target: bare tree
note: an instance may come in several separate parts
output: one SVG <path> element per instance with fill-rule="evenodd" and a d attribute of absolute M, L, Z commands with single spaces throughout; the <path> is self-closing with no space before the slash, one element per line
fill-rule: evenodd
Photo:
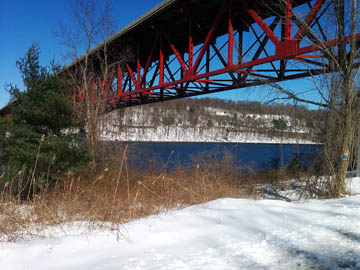
<path fill-rule="evenodd" d="M 324 68 L 324 73 L 320 75 L 309 71 L 312 76 L 314 88 L 317 93 L 318 99 L 307 98 L 292 89 L 288 89 L 278 83 L 272 83 L 271 86 L 276 90 L 277 96 L 274 100 L 283 99 L 314 105 L 324 109 L 328 112 L 327 122 L 325 127 L 324 146 L 324 156 L 325 166 L 329 175 L 331 175 L 328 187 L 328 194 L 331 196 L 339 196 L 345 192 L 345 178 L 349 165 L 350 155 L 358 144 L 357 138 L 359 113 L 359 93 L 357 89 L 359 66 L 358 60 L 360 56 L 359 50 L 360 44 L 358 35 L 356 34 L 359 30 L 359 8 L 357 0 L 327 0 L 325 5 L 327 8 L 323 10 L 322 20 L 327 20 L 327 25 L 332 26 L 327 29 L 320 28 L 317 32 L 314 27 L 307 24 L 306 20 L 301 18 L 301 14 L 297 14 L 293 11 L 293 20 L 299 27 L 304 27 L 303 38 L 312 45 L 318 46 L 319 52 L 319 57 L 325 59 L 322 65 Z M 333 47 L 320 45 L 323 39 L 327 40 L 336 39 L 342 42 Z M 284 11 L 288 6 L 288 0 L 279 0 L 279 6 Z M 319 24 L 318 18 L 315 23 Z"/>
<path fill-rule="evenodd" d="M 110 37 L 114 34 L 115 24 L 114 10 L 111 5 L 111 0 L 102 1 L 98 0 L 73 0 L 71 9 L 70 20 L 65 23 L 61 23 L 57 35 L 61 43 L 66 49 L 66 57 L 71 59 L 73 62 L 65 68 L 68 75 L 73 81 L 76 93 L 74 96 L 74 102 L 78 106 L 78 110 L 85 119 L 85 128 L 87 133 L 88 145 L 91 152 L 96 153 L 96 146 L 101 132 L 100 128 L 102 120 L 107 108 L 107 100 L 112 97 L 115 93 L 113 82 L 116 76 L 118 66 L 126 60 L 130 54 L 128 49 L 120 48 L 115 48 L 109 49 L 110 41 Z M 111 62 L 108 60 L 111 56 Z"/>

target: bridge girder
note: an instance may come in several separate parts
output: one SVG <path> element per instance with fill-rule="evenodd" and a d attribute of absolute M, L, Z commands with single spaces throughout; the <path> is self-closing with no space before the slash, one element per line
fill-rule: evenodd
<path fill-rule="evenodd" d="M 331 49 L 351 41 L 351 36 L 340 39 L 333 35 L 326 34 L 326 12 L 330 7 L 326 0 L 306 1 L 285 0 L 281 6 L 278 1 L 194 0 L 166 0 L 160 10 L 156 10 L 129 30 L 116 35 L 108 40 L 107 49 L 112 72 L 105 78 L 101 76 L 100 67 L 96 67 L 96 61 L 92 62 L 94 70 L 99 69 L 98 77 L 94 79 L 92 91 L 103 91 L 103 101 L 107 104 L 108 110 L 212 93 L 294 79 L 332 72 L 330 61 L 323 49 Z M 121 48 L 132 46 L 134 56 L 126 61 L 117 60 L 117 56 L 121 55 Z M 80 85 L 73 93 L 74 103 L 80 104 L 84 102 L 84 91 Z M 76 68 L 76 63 L 66 68 L 70 70 Z M 355 40 L 360 40 L 360 33 L 354 36 Z M 95 50 L 102 50 L 101 44 Z M 266 6 L 260 4 L 269 3 Z"/>

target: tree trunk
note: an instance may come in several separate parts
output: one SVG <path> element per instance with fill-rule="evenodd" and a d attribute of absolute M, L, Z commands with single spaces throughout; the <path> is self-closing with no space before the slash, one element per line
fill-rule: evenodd
<path fill-rule="evenodd" d="M 339 163 L 339 167 L 336 174 L 332 187 L 331 194 L 332 192 L 335 197 L 339 197 L 342 196 L 345 192 L 345 182 L 347 171 L 349 166 L 350 152 L 350 146 L 353 140 L 352 141 L 353 135 L 352 137 L 353 132 L 351 127 L 351 130 L 343 135 L 342 141 L 341 154 Z"/>
<path fill-rule="evenodd" d="M 345 76 L 344 84 L 344 88 L 345 98 L 343 106 L 343 110 L 340 115 L 342 125 L 340 125 L 341 130 L 338 131 L 338 135 L 341 143 L 340 152 L 339 163 L 333 185 L 333 195 L 336 197 L 342 196 L 346 191 L 345 182 L 347 171 L 349 167 L 350 157 L 353 153 L 352 152 L 355 141 L 356 126 L 357 120 L 356 121 L 357 110 L 356 106 L 357 102 L 357 96 L 355 92 L 354 86 L 350 76 Z"/>

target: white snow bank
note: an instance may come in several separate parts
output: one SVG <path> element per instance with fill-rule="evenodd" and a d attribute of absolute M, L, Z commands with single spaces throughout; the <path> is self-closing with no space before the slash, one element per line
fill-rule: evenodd
<path fill-rule="evenodd" d="M 19 243 L 0 243 L 0 270 L 35 269 L 90 269 L 204 269 L 208 270 L 215 269 L 331 269 L 360 269 L 360 195 L 337 200 L 311 201 L 304 203 L 291 203 L 269 200 L 257 201 L 242 199 L 220 199 L 209 203 L 139 220 L 124 225 L 121 238 L 117 240 L 115 236 L 108 232 L 102 232 L 82 234 L 75 233 L 62 237 Z"/>
<path fill-rule="evenodd" d="M 360 194 L 360 177 L 356 177 L 352 178 L 347 178 L 346 180 L 346 184 L 348 191 L 352 194 Z"/>
<path fill-rule="evenodd" d="M 313 188 L 314 182 L 300 182 L 294 179 L 293 180 L 282 182 L 275 184 L 261 184 L 255 189 L 255 193 L 262 199 L 272 199 L 290 201 L 295 201 L 313 199 L 319 199 L 319 195 L 310 190 Z M 347 193 L 354 195 L 360 194 L 360 177 L 355 177 L 353 178 L 346 178 L 346 189 Z M 319 182 L 315 185 L 317 189 L 321 190 L 326 187 L 321 186 L 326 184 L 325 182 L 323 183 Z M 310 186 L 310 189 L 307 187 Z"/>

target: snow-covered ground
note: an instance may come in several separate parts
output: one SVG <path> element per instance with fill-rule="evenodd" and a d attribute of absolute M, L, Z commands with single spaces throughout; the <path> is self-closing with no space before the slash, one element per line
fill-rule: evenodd
<path fill-rule="evenodd" d="M 67 235 L 28 242 L 12 243 L 0 243 L 0 270 L 35 269 L 146 269 L 227 269 L 317 269 L 321 270 L 352 269 L 360 269 L 360 194 L 336 200 L 313 200 L 291 203 L 275 200 L 221 199 L 207 203 L 142 219 L 123 225 L 119 239 L 111 232 L 94 232 L 80 233 L 78 228 Z M 360 178 L 353 178 L 351 185 L 353 191 L 360 192 Z M 74 228 L 80 227 L 73 223 Z"/>

